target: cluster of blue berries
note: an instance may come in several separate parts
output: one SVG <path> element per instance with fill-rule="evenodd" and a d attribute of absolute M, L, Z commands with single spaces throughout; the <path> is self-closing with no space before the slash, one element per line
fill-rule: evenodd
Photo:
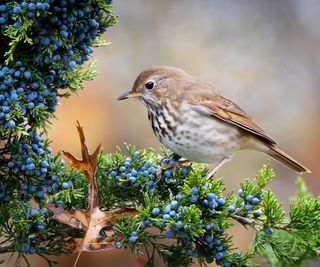
<path fill-rule="evenodd" d="M 182 245 L 189 251 L 189 255 L 196 258 L 200 256 L 205 256 L 207 262 L 210 263 L 215 259 L 217 263 L 223 266 L 231 266 L 231 262 L 223 258 L 228 252 L 227 247 L 223 245 L 222 237 L 224 233 L 223 229 L 215 224 L 210 222 L 203 224 L 204 235 L 198 238 L 199 242 L 196 248 L 194 248 L 193 241 L 189 232 L 191 226 L 187 223 L 183 221 L 184 214 L 188 212 L 189 205 L 198 203 L 201 207 L 200 208 L 203 218 L 207 218 L 212 216 L 215 214 L 215 210 L 222 209 L 225 203 L 224 199 L 211 192 L 207 193 L 206 197 L 201 200 L 199 195 L 199 191 L 197 187 L 191 187 L 191 196 L 187 196 L 184 194 L 177 194 L 174 200 L 173 200 L 162 210 L 157 207 L 152 209 L 152 218 L 160 218 L 163 220 L 157 222 L 156 226 L 167 230 L 165 234 L 165 238 L 177 238 Z M 141 224 L 141 228 L 144 229 L 152 225 L 150 220 L 146 219 Z M 181 204 L 188 200 L 187 205 Z"/>
<path fill-rule="evenodd" d="M 136 243 L 138 239 L 137 232 L 133 231 L 130 236 L 129 238 L 129 242 L 134 243 Z"/>
<path fill-rule="evenodd" d="M 146 161 L 141 156 L 139 151 L 135 151 L 132 157 L 126 158 L 120 166 L 115 166 L 109 169 L 109 175 L 114 178 L 118 185 L 118 186 L 127 188 L 127 185 L 137 189 L 144 189 L 151 194 L 154 194 L 164 187 L 168 190 L 168 188 L 174 188 L 178 185 L 180 185 L 184 182 L 181 180 L 177 180 L 174 176 L 173 171 L 168 169 L 162 170 L 160 165 L 150 161 Z M 188 173 L 187 168 L 183 168 L 178 170 L 183 176 Z M 166 158 L 161 161 L 168 161 L 171 163 L 175 163 L 174 159 L 170 158 L 171 159 Z"/>
<path fill-rule="evenodd" d="M 244 201 L 240 204 L 240 207 L 244 208 L 244 211 L 248 213 L 251 212 L 256 218 L 261 216 L 261 210 L 256 206 L 261 202 L 262 196 L 261 194 L 257 194 L 256 196 L 251 195 L 247 195 L 245 196 L 243 191 L 244 190 L 240 189 L 238 191 L 238 196 L 242 198 L 243 198 Z M 233 207 L 231 207 L 230 212 L 232 213 L 236 211 L 237 210 Z"/>
<path fill-rule="evenodd" d="M 210 192 L 208 192 L 206 198 L 202 201 L 202 205 L 201 209 L 203 212 L 208 211 L 211 216 L 213 216 L 214 215 L 216 210 L 218 210 L 222 209 L 225 204 L 225 201 L 223 197 L 220 197 L 215 194 L 216 193 Z"/>
<path fill-rule="evenodd" d="M 109 25 L 109 15 L 100 8 L 98 3 L 94 0 L 86 1 L 66 0 L 58 1 L 48 0 L 40 2 L 33 0 L 11 1 L 0 4 L 0 41 L 5 44 L 10 42 L 8 33 L 12 27 L 19 30 L 28 21 L 32 21 L 26 33 L 31 42 L 27 44 L 23 42 L 17 44 L 14 49 L 19 60 L 6 65 L 0 62 L 0 125 L 6 128 L 13 128 L 24 123 L 26 118 L 30 126 L 35 122 L 39 126 L 39 119 L 43 123 L 54 110 L 57 103 L 58 89 L 70 86 L 70 79 L 67 73 L 73 70 L 87 60 L 93 51 L 92 46 L 97 37 L 105 31 Z M 7 51 L 0 51 L 0 55 L 5 53 Z M 3 31 L 7 32 L 5 37 Z"/>
<path fill-rule="evenodd" d="M 18 179 L 24 178 L 24 182 L 20 184 L 20 189 L 15 186 L 14 190 L 18 190 L 19 194 L 18 197 L 24 199 L 29 200 L 32 196 L 41 199 L 45 196 L 45 192 L 52 194 L 56 193 L 60 190 L 69 188 L 73 184 L 70 182 L 65 182 L 61 183 L 58 178 L 58 174 L 63 177 L 64 173 L 64 164 L 63 160 L 56 160 L 51 154 L 51 150 L 44 141 L 39 134 L 31 130 L 28 137 L 23 140 L 19 140 L 16 145 L 16 153 L 13 153 L 7 165 L 12 173 L 12 177 L 17 174 Z"/>
<path fill-rule="evenodd" d="M 10 195 L 9 191 L 5 190 L 7 189 L 7 185 L 2 183 L 0 183 L 0 202 L 2 201 L 7 202 L 11 200 L 11 193 Z"/>
<path fill-rule="evenodd" d="M 136 231 L 132 231 L 129 236 L 128 241 L 131 246 L 133 246 L 137 244 L 139 240 L 138 233 Z M 123 242 L 121 241 L 116 241 L 115 244 L 115 248 L 119 249 L 122 248 L 123 244 Z"/>
<path fill-rule="evenodd" d="M 40 250 L 44 251 L 48 249 L 44 244 L 39 245 L 42 239 L 40 234 L 46 230 L 47 210 L 44 208 L 37 209 L 36 207 L 27 203 L 23 203 L 23 211 L 13 217 L 13 223 L 21 227 L 21 223 L 23 226 L 23 228 L 28 228 L 28 233 L 26 237 L 22 236 L 23 239 L 20 246 L 20 251 L 31 254 L 37 253 L 35 252 L 40 249 Z"/>
<path fill-rule="evenodd" d="M 31 38 L 33 43 L 31 48 L 38 52 L 35 53 L 34 62 L 42 66 L 46 66 L 53 70 L 57 71 L 57 75 L 61 76 L 65 70 L 72 70 L 78 65 L 89 59 L 89 55 L 93 52 L 92 46 L 95 39 L 108 28 L 108 15 L 102 11 L 97 2 L 93 0 L 87 1 L 65 0 L 58 1 L 48 0 L 41 2 L 33 0 L 26 0 L 24 1 L 8 1 L 8 3 L 0 5 L 0 26 L 3 31 L 8 29 L 10 26 L 18 29 L 22 27 L 25 20 L 32 20 L 34 26 L 28 32 L 28 37 Z M 62 80 L 59 80 L 59 88 L 68 84 Z M 25 53 L 31 51 L 20 51 Z"/>
<path fill-rule="evenodd" d="M 13 67 L 1 66 L 0 64 L 0 124 L 2 127 L 11 129 L 19 125 L 25 124 L 26 122 L 30 125 L 39 123 L 40 121 L 48 118 L 48 112 L 52 113 L 55 111 L 55 107 L 58 101 L 57 98 L 57 90 L 50 83 L 46 84 L 47 79 L 53 80 L 53 76 L 47 76 L 46 79 L 38 78 L 43 76 L 41 71 L 33 72 L 36 77 L 32 78 L 31 74 L 22 63 L 21 61 L 17 61 Z M 40 116 L 41 112 L 46 116 Z"/>
<path fill-rule="evenodd" d="M 206 260 L 209 263 L 213 262 L 214 258 L 219 265 L 226 266 L 231 266 L 229 261 L 223 259 L 224 257 L 228 252 L 227 248 L 223 245 L 223 241 L 222 236 L 224 231 L 223 230 L 218 228 L 216 225 L 209 222 L 204 226 L 205 232 L 203 239 L 206 242 L 207 246 L 206 250 L 212 251 L 215 251 L 215 255 L 211 255 L 207 252 Z"/>
<path fill-rule="evenodd" d="M 157 171 L 159 167 L 149 161 L 144 162 L 140 157 L 140 152 L 136 151 L 131 159 L 130 157 L 126 158 L 122 165 L 114 169 L 110 169 L 109 172 L 110 176 L 114 177 L 120 187 L 122 187 L 126 184 L 127 185 L 131 185 L 134 187 L 139 187 L 141 183 L 138 182 L 149 180 L 150 181 L 147 185 L 147 190 L 156 192 L 157 188 L 154 181 L 157 177 Z M 132 166 L 133 164 L 135 168 Z M 134 160 L 134 165 L 133 163 Z"/>

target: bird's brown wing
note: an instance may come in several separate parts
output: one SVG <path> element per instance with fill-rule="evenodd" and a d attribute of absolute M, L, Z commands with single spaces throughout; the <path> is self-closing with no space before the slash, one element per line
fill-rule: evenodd
<path fill-rule="evenodd" d="M 276 141 L 265 132 L 254 120 L 237 105 L 231 101 L 225 98 L 219 94 L 215 92 L 211 91 L 212 92 L 200 92 L 192 99 L 188 101 L 193 107 L 196 111 L 202 114 L 209 116 L 214 116 L 224 121 L 232 124 L 237 126 L 246 131 L 254 135 L 261 140 L 270 144 L 276 144 Z"/>

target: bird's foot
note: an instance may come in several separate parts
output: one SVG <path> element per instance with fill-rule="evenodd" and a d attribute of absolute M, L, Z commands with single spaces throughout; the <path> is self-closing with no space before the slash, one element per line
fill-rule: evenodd
<path fill-rule="evenodd" d="M 164 168 L 168 168 L 172 169 L 173 174 L 174 176 L 176 175 L 176 171 L 178 168 L 187 164 L 188 164 L 190 165 L 186 166 L 187 169 L 191 168 L 191 162 L 188 160 L 179 160 L 175 161 L 170 161 L 169 163 L 165 162 L 162 163 L 162 167 Z"/>

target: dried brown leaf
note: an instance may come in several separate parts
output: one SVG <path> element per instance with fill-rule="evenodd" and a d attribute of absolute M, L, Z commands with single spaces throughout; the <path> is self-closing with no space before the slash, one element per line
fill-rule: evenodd
<path fill-rule="evenodd" d="M 74 210 L 67 211 L 60 207 L 56 207 L 51 204 L 47 204 L 46 207 L 53 212 L 52 218 L 62 223 L 78 229 L 82 229 L 85 233 L 84 238 L 76 238 L 68 240 L 67 247 L 74 252 L 79 252 L 75 266 L 82 251 L 87 251 L 91 252 L 114 249 L 114 243 L 111 237 L 114 231 L 107 231 L 107 237 L 100 235 L 101 228 L 115 224 L 115 218 L 122 216 L 125 212 L 127 216 L 133 216 L 138 212 L 134 209 L 120 209 L 108 211 L 101 211 L 98 206 L 98 188 L 95 175 L 97 166 L 97 157 L 100 151 L 101 143 L 91 156 L 85 142 L 85 137 L 83 128 L 77 121 L 77 129 L 79 134 L 81 146 L 82 159 L 78 159 L 68 152 L 64 152 L 64 155 L 71 160 L 73 167 L 83 172 L 89 182 L 88 197 L 88 208 L 86 211 L 73 209 Z"/>
<path fill-rule="evenodd" d="M 82 222 L 77 219 L 74 215 L 69 212 L 65 210 L 61 207 L 55 207 L 55 205 L 51 204 L 46 204 L 45 207 L 51 211 L 53 212 L 53 216 L 51 218 L 63 224 L 65 224 L 78 229 L 83 229 L 83 225 Z"/>

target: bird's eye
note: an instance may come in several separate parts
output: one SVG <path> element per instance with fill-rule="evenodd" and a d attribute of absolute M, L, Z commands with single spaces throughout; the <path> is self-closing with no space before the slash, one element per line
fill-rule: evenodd
<path fill-rule="evenodd" d="M 151 81 L 149 81 L 145 84 L 145 88 L 148 88 L 146 89 L 151 90 L 154 86 L 154 82 L 150 80 Z"/>

